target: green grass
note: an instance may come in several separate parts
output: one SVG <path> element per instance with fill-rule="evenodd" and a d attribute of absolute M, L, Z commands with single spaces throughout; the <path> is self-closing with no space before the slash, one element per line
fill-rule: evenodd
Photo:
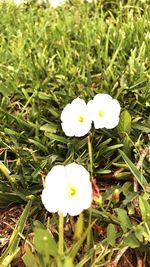
<path fill-rule="evenodd" d="M 103 208 L 96 206 L 92 213 L 92 221 L 97 217 L 97 224 L 108 229 L 108 234 L 97 243 L 97 233 L 93 233 L 93 239 L 86 253 L 81 252 L 87 260 L 86 266 L 104 266 L 110 259 L 114 251 L 128 244 L 133 248 L 146 246 L 145 251 L 149 248 L 149 237 L 142 235 L 139 228 L 133 229 L 128 221 L 137 216 L 138 226 L 145 233 L 142 227 L 150 227 L 148 219 L 136 214 L 134 203 L 135 195 L 142 196 L 141 205 L 139 209 L 142 213 L 145 206 L 145 199 L 149 199 L 150 165 L 148 148 L 150 144 L 150 77 L 149 66 L 150 54 L 149 49 L 150 33 L 149 8 L 148 1 L 127 1 L 96 1 L 92 4 L 82 4 L 78 1 L 72 1 L 56 9 L 49 7 L 37 5 L 33 3 L 19 7 L 9 4 L 1 3 L 0 8 L 0 119 L 0 160 L 11 173 L 4 172 L 4 166 L 0 167 L 2 171 L 0 181 L 0 208 L 12 205 L 25 203 L 34 196 L 33 209 L 37 219 L 42 208 L 40 194 L 43 187 L 41 175 L 45 176 L 52 167 L 57 164 L 66 164 L 74 161 L 83 165 L 86 169 L 90 169 L 90 165 L 87 142 L 87 137 L 79 138 L 68 138 L 63 134 L 60 124 L 60 114 L 65 105 L 78 96 L 88 101 L 98 93 L 108 93 L 119 101 L 123 111 L 119 126 L 112 130 L 97 130 L 92 132 L 93 162 L 93 171 L 98 183 L 105 189 L 106 178 L 111 186 L 106 190 L 102 190 Z M 124 232 L 118 231 L 117 235 L 123 234 L 122 240 L 111 244 L 111 236 L 114 231 L 113 225 L 120 223 Z M 113 192 L 117 187 L 120 192 L 120 200 L 117 204 L 112 201 Z M 139 186 L 138 192 L 134 192 L 132 175 L 136 175 Z M 125 209 L 129 214 L 123 215 L 126 220 L 126 226 L 122 225 L 120 217 Z M 96 257 L 92 249 L 94 243 L 98 252 L 104 247 L 104 251 Z M 57 228 L 57 216 L 53 215 L 51 223 Z M 141 158 L 140 170 L 135 167 Z M 142 160 L 141 156 L 146 149 L 146 156 Z M 79 263 L 75 260 L 76 266 L 84 266 Z M 40 221 L 45 225 L 44 216 Z M 91 263 L 95 257 L 95 265 Z M 30 222 L 32 226 L 32 219 L 29 215 Z M 135 234 L 139 229 L 140 234 Z"/>

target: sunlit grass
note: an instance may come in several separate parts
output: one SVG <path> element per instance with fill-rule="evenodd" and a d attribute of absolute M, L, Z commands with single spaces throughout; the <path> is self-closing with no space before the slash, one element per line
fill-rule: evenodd
<path fill-rule="evenodd" d="M 149 198 L 149 157 L 150 123 L 149 111 L 150 105 L 149 61 L 150 57 L 149 46 L 150 33 L 149 26 L 149 8 L 148 1 L 129 1 L 125 4 L 121 1 L 94 1 L 90 3 L 82 4 L 78 1 L 69 1 L 57 9 L 45 5 L 39 6 L 33 3 L 17 7 L 11 4 L 4 3 L 0 5 L 0 115 L 1 122 L 0 129 L 0 160 L 2 161 L 0 187 L 0 207 L 8 207 L 8 205 L 25 204 L 31 198 L 33 202 L 31 213 L 44 224 L 55 230 L 52 234 L 57 237 L 58 218 L 56 215 L 50 216 L 50 223 L 43 214 L 39 217 L 42 207 L 40 196 L 43 188 L 44 178 L 53 166 L 57 164 L 67 164 L 74 161 L 92 172 L 101 190 L 102 200 L 102 208 L 95 204 L 90 214 L 92 223 L 97 217 L 97 225 L 108 231 L 99 239 L 99 232 L 95 231 L 91 240 L 86 242 L 88 249 L 83 258 L 81 264 L 74 260 L 78 267 L 83 266 L 84 261 L 90 266 L 101 264 L 105 265 L 114 250 L 126 245 L 131 229 L 127 214 L 122 213 L 126 220 L 126 224 L 123 229 L 123 242 L 111 241 L 111 235 L 115 235 L 114 225 L 120 225 L 121 212 L 114 208 L 124 209 L 136 217 L 136 212 L 132 203 L 137 195 L 143 195 L 145 190 L 144 200 Z M 65 106 L 78 96 L 87 102 L 98 93 L 107 93 L 118 100 L 122 109 L 121 119 L 117 128 L 109 130 L 105 129 L 92 130 L 87 141 L 87 136 L 80 138 L 66 136 L 61 128 L 60 115 Z M 132 175 L 136 175 L 139 186 L 138 192 L 134 192 Z M 115 189 L 119 190 L 119 202 L 114 204 L 113 195 Z M 89 214 L 85 213 L 85 228 L 89 234 L 91 225 L 87 229 Z M 89 158 L 88 146 L 89 139 L 92 147 L 92 162 Z M 75 256 L 78 250 L 75 246 L 70 254 Z M 147 221 L 142 217 L 145 230 Z M 139 236 L 142 245 L 145 237 Z M 140 206 L 146 205 L 142 198 Z M 134 248 L 135 244 L 129 242 L 129 246 Z M 79 248 L 86 238 L 84 235 Z M 97 252 L 92 251 L 94 244 Z M 140 233 L 144 231 L 140 224 Z M 31 222 L 33 217 L 28 215 Z M 106 180 L 109 185 L 107 191 Z M 140 247 L 139 240 L 136 247 Z M 119 231 L 117 238 L 121 235 Z M 99 256 L 95 258 L 99 251 Z"/>

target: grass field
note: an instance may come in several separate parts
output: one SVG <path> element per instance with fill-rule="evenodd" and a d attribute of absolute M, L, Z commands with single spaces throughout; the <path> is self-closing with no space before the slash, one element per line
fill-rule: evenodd
<path fill-rule="evenodd" d="M 9 266 L 44 267 L 55 266 L 62 267 L 83 266 L 92 267 L 105 266 L 148 267 L 150 263 L 150 113 L 150 24 L 149 16 L 150 12 L 148 0 L 110 1 L 93 1 L 93 3 L 85 3 L 75 0 L 69 1 L 55 9 L 48 5 L 44 4 L 40 6 L 33 2 L 18 6 L 3 1 L 0 5 L 0 144 L 0 213 L 6 212 L 6 225 L 10 227 L 10 233 L 5 228 L 5 223 L 1 220 L 0 241 L 0 266 L 5 267 Z M 95 177 L 95 187 L 100 190 L 100 203 L 93 201 L 91 208 L 78 217 L 72 217 L 68 216 L 64 218 L 64 251 L 61 255 L 59 244 L 63 237 L 60 227 L 59 216 L 55 213 L 48 213 L 44 208 L 40 197 L 43 187 L 45 177 L 52 167 L 59 164 L 64 165 L 75 162 L 84 166 Z M 120 122 L 116 128 L 110 130 L 105 128 L 96 130 L 92 129 L 88 136 L 80 137 L 67 137 L 62 130 L 60 116 L 64 107 L 74 99 L 78 97 L 88 101 L 99 93 L 106 93 L 117 99 L 121 106 Z M 13 208 L 19 209 L 17 217 L 9 212 Z M 10 213 L 13 221 L 13 231 L 10 222 Z"/>

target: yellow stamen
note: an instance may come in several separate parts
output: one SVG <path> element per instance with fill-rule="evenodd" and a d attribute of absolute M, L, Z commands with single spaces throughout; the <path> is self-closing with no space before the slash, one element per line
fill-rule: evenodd
<path fill-rule="evenodd" d="M 75 196 L 77 192 L 76 188 L 72 186 L 72 187 L 69 188 L 69 197 L 71 197 Z"/>
<path fill-rule="evenodd" d="M 104 115 L 104 111 L 99 111 L 98 114 L 98 115 L 101 119 Z"/>
<path fill-rule="evenodd" d="M 79 115 L 77 119 L 79 123 L 82 123 L 84 121 L 84 117 L 81 115 Z"/>

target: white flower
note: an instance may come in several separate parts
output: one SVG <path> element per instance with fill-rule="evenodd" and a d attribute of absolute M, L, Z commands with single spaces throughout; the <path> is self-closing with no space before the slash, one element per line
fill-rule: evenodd
<path fill-rule="evenodd" d="M 92 121 L 90 117 L 90 115 L 88 111 L 87 106 L 84 100 L 79 98 L 74 99 L 71 104 L 67 104 L 63 110 L 61 114 L 62 128 L 66 135 L 69 136 L 74 136 L 78 137 L 83 136 L 88 133 L 91 128 Z"/>
<path fill-rule="evenodd" d="M 17 6 L 18 4 L 18 6 L 23 4 L 27 1 L 24 0 L 12 0 L 12 2 L 14 2 Z"/>
<path fill-rule="evenodd" d="M 46 209 L 50 212 L 54 212 L 63 213 L 63 217 L 67 215 L 68 212 L 71 216 L 75 216 L 81 213 L 84 209 L 88 209 L 90 207 L 92 200 L 92 189 L 89 172 L 82 166 L 75 163 L 72 163 L 65 166 L 58 165 L 52 168 L 46 177 L 45 182 L 45 187 L 43 190 L 41 198 L 44 205 Z"/>
<path fill-rule="evenodd" d="M 116 127 L 119 122 L 119 116 L 121 108 L 119 102 L 111 97 L 110 95 L 106 94 L 97 94 L 94 98 L 94 99 L 89 101 L 87 105 L 89 112 L 94 123 L 94 125 L 96 129 L 103 128 L 111 129 L 115 127 Z"/>
<path fill-rule="evenodd" d="M 50 6 L 57 7 L 66 1 L 64 0 L 48 0 L 48 2 L 52 5 Z"/>

